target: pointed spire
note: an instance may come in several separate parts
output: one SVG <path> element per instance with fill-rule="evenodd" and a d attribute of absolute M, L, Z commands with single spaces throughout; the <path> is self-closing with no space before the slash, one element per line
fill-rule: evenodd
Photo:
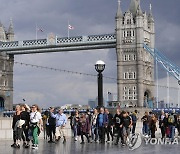
<path fill-rule="evenodd" d="M 148 21 L 150 22 L 154 22 L 153 16 L 152 13 L 152 5 L 150 3 L 150 11 L 148 17 Z"/>
<path fill-rule="evenodd" d="M 0 27 L 3 27 L 3 25 L 0 20 Z"/>
<path fill-rule="evenodd" d="M 118 8 L 116 16 L 116 18 L 120 18 L 123 17 L 122 10 L 121 11 L 121 7 L 120 3 L 121 5 L 121 0 L 118 0 Z"/>
<path fill-rule="evenodd" d="M 136 15 L 139 16 L 143 16 L 143 13 L 139 2 L 137 9 Z"/>
<path fill-rule="evenodd" d="M 10 20 L 10 25 L 8 31 L 9 34 L 14 34 L 14 31 L 12 17 Z"/>
<path fill-rule="evenodd" d="M 140 2 L 140 0 L 131 0 L 130 6 L 128 10 L 134 15 L 132 16 L 135 16 L 137 11 L 138 5 Z"/>

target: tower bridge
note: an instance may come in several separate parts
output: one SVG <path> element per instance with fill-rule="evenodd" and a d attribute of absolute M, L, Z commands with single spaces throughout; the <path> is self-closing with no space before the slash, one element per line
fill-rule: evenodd
<path fill-rule="evenodd" d="M 180 80 L 180 72 L 178 67 L 168 61 L 165 57 L 160 54 L 154 54 L 155 42 L 154 18 L 153 18 L 151 6 L 149 12 L 143 12 L 140 5 L 140 0 L 132 0 L 127 12 L 122 13 L 120 2 L 120 0 L 118 0 L 118 7 L 115 19 L 116 19 L 116 27 L 115 32 L 111 34 L 95 35 L 71 37 L 60 38 L 50 34 L 47 39 L 41 39 L 17 41 L 14 41 L 14 33 L 12 23 L 10 25 L 8 33 L 7 35 L 3 29 L 3 26 L 0 24 L 0 44 L 0 106 L 7 109 L 12 109 L 13 99 L 13 75 L 14 55 L 25 54 L 29 54 L 53 52 L 64 52 L 71 51 L 90 50 L 110 48 L 115 48 L 117 56 L 117 87 L 118 103 L 122 105 L 128 105 L 139 107 L 143 107 L 145 101 L 153 100 L 154 94 L 155 81 L 154 78 L 154 58 L 164 67 L 166 71 L 170 72 L 176 79 Z"/>

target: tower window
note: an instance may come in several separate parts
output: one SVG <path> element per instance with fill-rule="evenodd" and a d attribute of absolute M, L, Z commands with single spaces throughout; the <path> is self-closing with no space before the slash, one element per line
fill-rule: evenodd
<path fill-rule="evenodd" d="M 124 61 L 127 61 L 127 55 L 124 55 Z"/>
<path fill-rule="evenodd" d="M 128 55 L 128 60 L 131 61 L 131 55 Z"/>
<path fill-rule="evenodd" d="M 136 79 L 136 72 L 133 72 L 133 78 Z"/>
<path fill-rule="evenodd" d="M 127 79 L 128 77 L 128 73 L 126 71 L 124 74 L 124 79 Z"/>

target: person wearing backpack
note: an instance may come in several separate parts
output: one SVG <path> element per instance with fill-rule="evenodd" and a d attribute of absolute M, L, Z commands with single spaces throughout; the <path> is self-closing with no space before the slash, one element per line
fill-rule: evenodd
<path fill-rule="evenodd" d="M 174 109 L 170 115 L 169 114 L 168 121 L 170 132 L 170 136 L 169 136 L 172 141 L 174 140 L 175 132 L 175 127 L 177 123 L 177 116 L 175 115 L 175 111 Z"/>

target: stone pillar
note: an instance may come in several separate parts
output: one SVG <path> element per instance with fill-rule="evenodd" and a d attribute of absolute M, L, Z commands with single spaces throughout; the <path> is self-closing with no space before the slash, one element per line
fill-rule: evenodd
<path fill-rule="evenodd" d="M 144 101 L 144 88 L 143 84 L 144 72 L 143 62 L 144 50 L 143 46 L 144 42 L 144 34 L 143 21 L 143 17 L 141 13 L 139 13 L 136 17 L 136 42 L 137 58 L 137 101 L 138 99 L 137 104 L 138 107 L 143 107 Z"/>
<path fill-rule="evenodd" d="M 123 18 L 122 13 L 120 8 L 120 4 L 119 2 L 118 9 L 116 17 L 116 46 L 117 62 L 117 101 L 121 103 L 123 99 L 123 72 L 122 57 L 123 57 L 122 54 L 123 54 L 122 49 L 122 22 Z"/>
<path fill-rule="evenodd" d="M 4 109 L 11 110 L 13 107 L 13 70 L 14 60 L 14 56 L 12 55 L 6 55 L 5 53 L 1 53 L 0 56 L 0 96 L 2 100 L 3 98 L 4 102 Z"/>

